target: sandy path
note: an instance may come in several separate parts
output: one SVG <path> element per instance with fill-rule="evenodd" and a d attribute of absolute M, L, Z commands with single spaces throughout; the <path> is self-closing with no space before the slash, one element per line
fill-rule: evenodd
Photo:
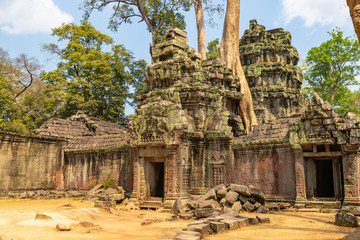
<path fill-rule="evenodd" d="M 140 211 L 126 212 L 117 210 L 115 214 L 110 214 L 102 210 L 94 208 L 92 202 L 81 201 L 68 199 L 60 199 L 58 200 L 0 200 L 0 235 L 5 240 L 9 239 L 20 240 L 43 239 L 52 240 L 59 239 L 80 240 L 84 239 L 99 240 L 126 239 L 136 240 L 140 239 L 153 240 L 172 239 L 176 232 L 182 229 L 193 220 L 185 221 L 181 220 L 170 222 L 161 222 L 143 226 L 140 224 L 144 219 L 154 217 L 163 218 L 167 218 L 172 215 L 164 213 L 159 213 L 152 211 Z M 207 237 L 208 240 L 259 239 L 338 239 L 355 230 L 333 225 L 334 218 L 334 214 L 308 213 L 278 213 L 269 215 L 273 223 L 247 227 L 242 229 L 221 234 Z M 72 224 L 72 230 L 69 232 L 60 232 L 56 231 L 55 227 L 57 223 Z M 89 221 L 101 227 L 96 229 L 86 228 L 80 227 L 77 223 L 80 221 Z M 52 221 L 40 220 L 34 220 L 36 213 L 42 213 L 52 217 Z M 63 209 L 62 206 L 66 204 L 72 204 L 72 209 Z M 247 214 L 251 217 L 255 214 Z"/>

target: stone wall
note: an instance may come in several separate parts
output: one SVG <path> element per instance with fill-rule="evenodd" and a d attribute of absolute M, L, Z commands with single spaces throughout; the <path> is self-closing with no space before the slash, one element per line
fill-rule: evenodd
<path fill-rule="evenodd" d="M 12 133 L 0 132 L 0 190 L 5 191 L 11 190 L 12 191 L 44 189 L 44 190 L 51 189 L 61 188 L 62 184 L 61 175 L 61 170 L 64 158 L 65 139 L 51 137 L 27 136 L 14 134 Z"/>
<path fill-rule="evenodd" d="M 295 164 L 293 154 L 289 146 L 287 147 L 282 146 L 276 147 L 272 146 L 268 148 L 264 147 L 258 148 L 248 149 L 244 151 L 239 150 L 234 153 L 235 160 L 234 161 L 234 166 L 233 183 L 252 185 L 260 189 L 269 197 L 280 197 L 286 199 L 294 199 L 296 195 L 295 170 L 294 168 Z"/>
<path fill-rule="evenodd" d="M 95 184 L 104 182 L 108 178 L 112 178 L 117 180 L 117 184 L 127 189 L 132 189 L 133 177 L 133 171 L 132 152 L 130 148 L 117 149 L 104 151 L 98 151 L 94 150 L 90 151 L 66 151 L 63 172 L 64 188 L 71 189 L 87 190 L 94 186 Z"/>

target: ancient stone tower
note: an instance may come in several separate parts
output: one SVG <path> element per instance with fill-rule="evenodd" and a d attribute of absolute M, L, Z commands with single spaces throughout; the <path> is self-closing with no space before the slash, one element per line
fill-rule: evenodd
<path fill-rule="evenodd" d="M 250 20 L 250 29 L 246 30 L 240 42 L 240 52 L 242 65 L 252 93 L 255 112 L 259 123 L 266 123 L 267 121 L 276 119 L 280 117 L 288 117 L 299 111 L 303 104 L 303 98 L 300 93 L 303 77 L 302 71 L 297 65 L 299 59 L 299 55 L 297 51 L 291 44 L 291 34 L 280 28 L 267 31 L 264 26 L 258 25 L 256 20 Z"/>

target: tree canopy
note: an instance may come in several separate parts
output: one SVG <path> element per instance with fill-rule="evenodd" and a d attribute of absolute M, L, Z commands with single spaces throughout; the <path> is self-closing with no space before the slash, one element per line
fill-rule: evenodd
<path fill-rule="evenodd" d="M 359 74 L 360 70 L 358 63 L 360 59 L 360 48 L 358 41 L 349 37 L 344 37 L 343 32 L 337 28 L 328 33 L 332 38 L 323 43 L 318 47 L 314 47 L 309 50 L 306 60 L 307 69 L 305 73 L 305 79 L 309 89 L 315 91 L 326 101 L 332 104 L 339 113 L 345 113 L 350 110 L 356 111 L 356 107 L 351 107 L 349 100 L 352 98 L 350 89 L 348 87 L 352 85 L 357 85 L 359 84 L 355 77 Z"/>
<path fill-rule="evenodd" d="M 52 102 L 51 95 L 47 95 L 48 87 L 41 80 L 39 77 L 40 73 L 40 66 L 37 60 L 29 57 L 23 54 L 14 59 L 11 59 L 6 51 L 0 49 L 0 129 L 6 131 L 12 131 L 26 133 L 30 133 L 32 129 L 40 126 L 44 121 L 50 117 L 53 111 L 51 103 Z"/>
<path fill-rule="evenodd" d="M 179 12 L 180 10 L 189 11 L 193 0 L 145 0 L 141 1 L 135 0 L 84 0 L 81 8 L 84 10 L 84 16 L 87 20 L 94 10 L 103 11 L 104 8 L 111 5 L 113 9 L 113 14 L 109 20 L 109 28 L 116 32 L 119 26 L 124 23 L 132 23 L 133 19 L 136 18 L 141 22 L 145 22 L 149 31 L 152 35 L 153 43 L 158 42 L 165 33 L 166 29 L 169 28 L 177 27 L 184 30 L 186 26 L 183 15 Z"/>
<path fill-rule="evenodd" d="M 124 45 L 115 45 L 112 38 L 98 31 L 88 21 L 82 21 L 80 25 L 72 24 L 63 24 L 61 27 L 53 29 L 52 35 L 57 37 L 59 41 L 64 41 L 66 46 L 62 48 L 55 44 L 48 44 L 43 46 L 43 48 L 53 54 L 58 56 L 60 59 L 56 70 L 42 74 L 42 78 L 48 83 L 54 86 L 52 91 L 54 95 L 62 96 L 57 103 L 59 107 L 57 114 L 61 117 L 67 117 L 73 115 L 79 110 L 83 110 L 88 115 L 114 121 L 118 118 L 123 116 L 126 99 L 133 98 L 135 95 L 130 93 L 130 87 L 135 87 L 135 92 L 139 91 L 145 72 L 146 61 L 142 60 L 136 62 L 131 52 L 125 49 Z M 111 49 L 111 51 L 104 51 L 105 48 Z"/>

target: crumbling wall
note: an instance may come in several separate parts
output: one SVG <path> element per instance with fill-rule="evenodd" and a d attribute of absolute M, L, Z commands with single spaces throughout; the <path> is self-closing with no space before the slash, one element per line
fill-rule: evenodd
<path fill-rule="evenodd" d="M 68 189 L 73 189 L 88 190 L 98 183 L 102 183 L 107 179 L 112 178 L 116 181 L 118 185 L 122 186 L 126 189 L 132 189 L 133 177 L 133 172 L 132 151 L 130 147 L 128 148 L 118 149 L 103 151 L 99 150 L 99 151 L 94 150 L 88 151 L 66 151 L 63 171 L 64 187 Z"/>
<path fill-rule="evenodd" d="M 62 182 L 60 169 L 62 168 L 64 157 L 63 153 L 66 140 L 52 137 L 37 137 L 13 134 L 13 133 L 0 132 L 0 190 L 5 191 L 11 190 L 12 191 L 20 190 L 53 189 L 62 187 Z"/>

